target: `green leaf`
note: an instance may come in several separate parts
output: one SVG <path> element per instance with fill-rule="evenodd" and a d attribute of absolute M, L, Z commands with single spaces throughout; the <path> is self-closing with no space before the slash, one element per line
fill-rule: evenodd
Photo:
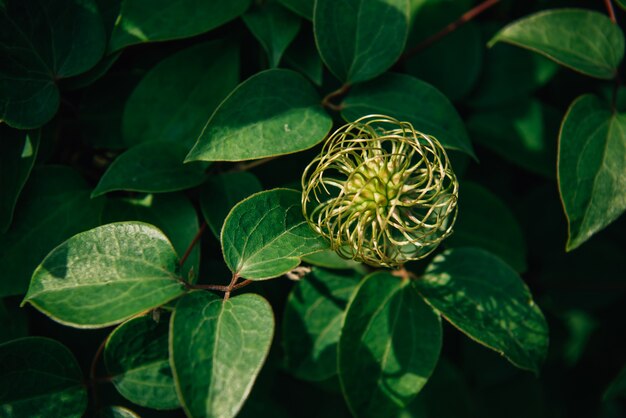
<path fill-rule="evenodd" d="M 486 251 L 475 248 L 460 248 L 446 251 L 436 257 L 427 269 L 423 277 L 413 283 L 422 296 L 453 325 L 476 341 L 502 354 L 517 367 L 537 372 L 546 355 L 548 347 L 548 331 L 547 324 L 540 310 L 534 302 L 528 289 L 517 273 L 499 258 Z"/>
<path fill-rule="evenodd" d="M 96 418 L 141 418 L 137 414 L 130 410 L 124 407 L 116 406 L 111 406 L 101 410 L 96 414 Z"/>
<path fill-rule="evenodd" d="M 56 113 L 60 100 L 57 80 L 77 75 L 86 71 L 96 64 L 104 52 L 105 44 L 105 34 L 97 6 L 93 0 L 50 0 L 43 2 L 36 0 L 10 0 L 0 7 L 0 54 L 3 58 L 0 62 L 0 120 L 15 128 L 36 128 L 48 122 Z"/>
<path fill-rule="evenodd" d="M 201 2 L 194 0 L 181 0 L 174 2 L 167 0 L 124 0 L 112 34 L 109 46 L 109 52 L 115 51 L 127 46 L 140 43 L 185 38 L 206 32 L 234 19 L 243 13 L 249 6 L 251 0 L 225 0 Z"/>
<path fill-rule="evenodd" d="M 21 309 L 17 306 L 13 304 L 11 300 L 4 300 L 0 299 L 0 343 L 2 343 L 19 338 L 24 337 L 28 335 L 28 319 L 25 310 Z"/>
<path fill-rule="evenodd" d="M 321 86 L 323 81 L 323 65 L 315 45 L 314 39 L 311 33 L 306 30 L 302 30 L 284 54 L 284 61 L 289 67 L 294 69 L 306 76 L 316 85 Z"/>
<path fill-rule="evenodd" d="M 239 85 L 217 109 L 208 122 L 196 144 L 187 157 L 187 161 L 201 160 L 210 161 L 236 161 L 261 158 L 298 152 L 312 147 L 324 139 L 332 125 L 332 120 L 322 108 L 319 97 L 309 82 L 301 75 L 290 70 L 274 69 L 258 73 Z"/>
<path fill-rule="evenodd" d="M 301 257 L 328 248 L 328 243 L 311 229 L 302 215 L 301 194 L 297 191 L 286 189 L 274 189 L 255 194 L 236 205 L 226 219 L 221 234 L 222 249 L 226 263 L 232 272 L 246 279 L 259 280 L 277 277 L 300 265 Z"/>
<path fill-rule="evenodd" d="M 363 265 L 353 260 L 342 258 L 335 251 L 329 250 L 318 252 L 302 257 L 302 261 L 312 265 L 326 268 L 343 270 L 341 269 L 353 269 L 357 271 L 366 271 Z"/>
<path fill-rule="evenodd" d="M 199 230 L 198 216 L 193 204 L 182 194 L 160 194 L 158 195 L 148 195 L 142 198 L 128 198 L 108 199 L 105 205 L 102 217 L 102 224 L 125 221 L 137 221 L 149 223 L 160 229 L 168 238 L 178 254 L 183 255 Z M 193 275 L 191 282 L 195 282 L 199 271 L 200 253 L 200 243 L 197 243 L 189 255 L 185 264 L 182 268 L 181 276 L 188 281 L 191 270 Z"/>
<path fill-rule="evenodd" d="M 468 9 L 462 2 L 458 1 L 427 1 L 419 10 L 415 17 L 407 44 L 407 52 L 411 50 L 404 62 L 406 72 L 418 78 L 431 84 L 442 91 L 450 100 L 455 101 L 467 95 L 475 84 L 480 74 L 483 58 L 484 47 L 479 26 L 474 22 L 470 22 L 460 27 L 426 48 L 413 52 L 412 49 L 419 45 L 426 39 L 450 23 L 454 21 Z"/>
<path fill-rule="evenodd" d="M 12 226 L 6 233 L 0 236 L 0 296 L 16 295 L 25 293 L 34 270 L 49 251 L 73 235 L 98 225 L 103 202 L 100 198 L 93 200 L 89 199 L 90 190 L 82 177 L 76 172 L 68 167 L 54 166 L 37 167 L 33 170 L 16 207 Z"/>
<path fill-rule="evenodd" d="M 123 72 L 110 74 L 84 90 L 82 94 L 82 99 L 79 106 L 78 122 L 82 139 L 94 148 L 111 150 L 124 149 L 135 144 L 127 144 L 122 134 L 122 120 L 124 106 L 139 81 L 139 75 L 134 72 Z"/>
<path fill-rule="evenodd" d="M 531 172 L 536 173 L 551 179 L 555 178 L 556 143 L 562 115 L 558 110 L 537 100 L 525 100 L 513 106 L 495 109 L 476 113 L 469 117 L 467 121 L 467 127 L 473 140 L 496 153 L 500 156 Z"/>
<path fill-rule="evenodd" d="M 303 380 L 320 381 L 330 378 L 337 374 L 337 346 L 339 339 L 346 305 L 361 276 L 355 272 L 344 274 L 313 268 L 312 272 L 295 284 L 288 298 L 283 318 L 282 341 L 284 346 L 286 366 L 287 370 L 295 376 Z"/>
<path fill-rule="evenodd" d="M 0 232 L 6 232 L 10 225 L 13 218 L 13 212 L 18 198 L 29 176 L 35 161 L 39 147 L 40 131 L 20 131 L 8 128 L 8 127 L 0 123 Z"/>
<path fill-rule="evenodd" d="M 197 291 L 190 293 L 179 301 L 171 320 L 170 339 L 170 360 L 174 372 L 176 387 L 184 409 L 187 414 L 195 418 L 230 418 L 236 415 L 249 393 L 269 351 L 274 330 L 274 317 L 269 303 L 259 295 L 245 294 L 225 300 L 209 292 Z"/>
<path fill-rule="evenodd" d="M 566 67 L 590 76 L 605 79 L 611 79 L 616 75 L 617 69 L 624 55 L 624 36 L 618 25 L 612 23 L 606 15 L 595 11 L 579 9 L 555 9 L 541 12 L 528 16 L 510 24 L 497 33 L 490 42 L 489 46 L 499 42 L 506 42 L 541 54 Z"/>
<path fill-rule="evenodd" d="M 575 249 L 597 232 L 604 228 L 620 216 L 626 209 L 626 178 L 623 174 L 626 169 L 626 115 L 612 112 L 610 108 L 593 95 L 588 94 L 580 97 L 573 102 L 564 118 L 559 138 L 558 161 L 558 178 L 560 194 L 568 221 L 569 235 L 566 247 L 568 251 Z"/>
<path fill-rule="evenodd" d="M 408 281 L 383 271 L 370 274 L 364 279 L 353 295 L 346 312 L 338 348 L 339 375 L 344 396 L 353 415 L 360 418 L 393 416 L 398 410 L 407 406 L 427 382 L 439 358 L 442 341 L 441 319 L 417 294 Z"/>
<path fill-rule="evenodd" d="M 53 250 L 35 271 L 23 304 L 27 302 L 57 322 L 79 328 L 96 328 L 109 326 L 123 321 L 134 315 L 159 306 L 183 294 L 186 289 L 177 276 L 178 258 L 172 245 L 164 234 L 154 226 L 142 223 L 123 222 L 104 225 L 76 235 Z"/>
<path fill-rule="evenodd" d="M 560 68 L 557 64 L 540 55 L 505 44 L 498 44 L 486 51 L 482 72 L 477 85 L 473 88 L 473 93 L 467 103 L 475 108 L 494 108 L 499 111 L 502 105 L 517 105 L 521 101 L 527 101 L 529 96 L 537 89 L 548 83 L 555 75 Z M 489 25 L 486 29 L 492 29 Z"/>
<path fill-rule="evenodd" d="M 611 383 L 604 393 L 603 398 L 604 401 L 617 398 L 626 398 L 626 367 L 624 367 L 619 374 Z"/>
<path fill-rule="evenodd" d="M 148 142 L 137 145 L 118 156 L 103 175 L 91 196 L 95 197 L 109 192 L 120 190 L 153 193 L 179 191 L 197 186 L 206 180 L 205 170 L 208 164 L 200 162 L 183 163 L 188 148 L 181 143 L 165 142 Z"/>
<path fill-rule="evenodd" d="M 242 17 L 246 25 L 262 46 L 268 57 L 270 67 L 273 68 L 277 67 L 283 54 L 289 45 L 295 38 L 300 28 L 300 18 L 284 8 L 279 4 L 271 1 L 253 8 L 246 13 Z"/>
<path fill-rule="evenodd" d="M 126 103 L 123 116 L 122 127 L 124 139 L 127 144 L 156 141 L 173 142 L 186 145 L 189 149 L 200 134 L 207 120 L 215 109 L 239 82 L 239 50 L 234 44 L 221 41 L 212 41 L 193 46 L 176 53 L 165 59 L 148 72 L 135 89 Z"/>
<path fill-rule="evenodd" d="M 394 64 L 402 52 L 408 35 L 409 19 L 409 0 L 381 0 L 373 1 L 351 0 L 338 1 L 334 0 L 316 0 L 313 20 L 316 43 L 322 59 L 331 72 L 342 81 L 348 83 L 357 83 L 371 79 L 383 73 Z"/>
<path fill-rule="evenodd" d="M 203 215 L 214 235 L 219 239 L 222 227 L 227 216 L 231 209 L 238 203 L 253 194 L 262 191 L 262 186 L 257 177 L 246 171 L 226 173 L 211 176 L 203 186 L 201 190 L 200 199 L 200 204 Z"/>
<path fill-rule="evenodd" d="M 615 0 L 618 6 L 624 10 L 626 10 L 626 0 Z"/>
<path fill-rule="evenodd" d="M 476 416 L 472 406 L 473 402 L 472 395 L 462 373 L 442 356 L 439 361 L 436 368 L 424 389 L 420 392 L 416 398 L 398 418 L 475 418 Z"/>
<path fill-rule="evenodd" d="M 155 409 L 174 409 L 180 406 L 177 396 L 169 363 L 169 352 L 168 345 L 169 325 L 168 318 L 161 318 L 158 323 L 150 316 L 142 316 L 128 321 L 122 324 L 111 333 L 106 343 L 104 351 L 104 358 L 107 370 L 117 390 L 128 400 L 142 406 Z"/>
<path fill-rule="evenodd" d="M 315 0 L 278 0 L 281 4 L 296 13 L 305 18 L 309 20 L 313 20 L 313 14 L 314 4 Z"/>
<path fill-rule="evenodd" d="M 0 345 L 0 413 L 3 418 L 44 417 L 56 417 L 81 418 L 87 406 L 87 393 L 84 385 L 80 368 L 72 353 L 62 344 L 51 339 L 38 337 L 29 337 L 16 340 Z"/>
<path fill-rule="evenodd" d="M 520 225 L 512 212 L 505 203 L 487 189 L 474 182 L 463 182 L 459 190 L 459 213 L 454 228 L 454 233 L 445 242 L 445 246 L 455 248 L 469 246 L 479 247 L 498 255 L 520 273 L 526 271 L 526 249 L 524 239 Z"/>
<path fill-rule="evenodd" d="M 357 118 L 371 114 L 381 114 L 391 116 L 403 121 L 410 122 L 418 130 L 437 138 L 444 147 L 462 151 L 469 155 L 474 157 L 474 152 L 465 127 L 455 108 L 445 96 L 434 87 L 422 81 L 407 75 L 389 73 L 369 82 L 355 86 L 348 94 L 343 102 L 342 117 L 348 121 L 356 120 Z"/>

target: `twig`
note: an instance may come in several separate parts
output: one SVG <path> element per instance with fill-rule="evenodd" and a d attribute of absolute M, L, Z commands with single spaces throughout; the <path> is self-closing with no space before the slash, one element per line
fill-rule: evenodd
<path fill-rule="evenodd" d="M 417 280 L 418 278 L 414 273 L 409 271 L 403 266 L 401 266 L 401 267 L 397 269 L 392 271 L 391 274 L 394 276 L 402 278 L 404 280 L 411 280 L 409 279 Z"/>
<path fill-rule="evenodd" d="M 613 24 L 617 24 L 616 16 L 615 13 L 613 5 L 611 0 L 605 0 L 605 5 L 607 9 L 608 14 L 610 19 Z"/>
<path fill-rule="evenodd" d="M 332 99 L 345 95 L 350 89 L 351 85 L 346 83 L 336 90 L 331 92 L 325 96 L 322 100 L 321 105 L 335 111 L 341 111 L 344 107 L 341 105 L 336 105 L 332 103 Z"/>
<path fill-rule="evenodd" d="M 420 43 L 403 54 L 400 60 L 400 62 L 412 56 L 431 45 L 468 22 L 472 20 L 482 13 L 500 2 L 500 0 L 486 0 L 480 4 L 465 13 L 455 21 L 451 23 L 438 32 L 422 41 Z"/>
<path fill-rule="evenodd" d="M 239 275 L 235 273 L 232 277 L 231 280 L 230 284 L 228 286 L 224 296 L 224 301 L 228 300 L 232 291 L 235 287 L 239 279 Z"/>
<path fill-rule="evenodd" d="M 184 265 L 184 264 L 190 255 L 193 249 L 200 239 L 207 226 L 207 225 L 206 221 L 202 223 L 202 224 L 198 231 L 187 248 L 184 254 L 181 258 L 179 264 L 180 266 Z"/>
<path fill-rule="evenodd" d="M 99 346 L 94 356 L 90 365 L 89 374 L 89 384 L 91 387 L 95 410 L 99 409 L 99 399 L 97 387 L 96 385 L 97 381 L 95 376 L 98 362 L 102 354 L 105 347 L 106 342 L 108 339 L 108 335 L 102 342 Z"/>

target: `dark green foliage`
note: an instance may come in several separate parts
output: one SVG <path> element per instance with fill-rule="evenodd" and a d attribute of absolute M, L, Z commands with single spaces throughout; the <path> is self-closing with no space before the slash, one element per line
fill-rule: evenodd
<path fill-rule="evenodd" d="M 626 120 L 623 81 L 625 0 L 202 0 L 0 0 L 0 417 L 201 418 L 570 418 L 626 417 L 626 347 L 623 342 L 626 295 Z M 302 213 L 302 171 L 322 150 L 328 136 L 346 122 L 371 114 L 387 115 L 437 139 L 446 150 L 459 183 L 458 212 L 453 234 L 430 256 L 395 270 L 377 269 L 341 257 L 310 227 Z M 379 170 L 377 194 L 399 189 L 385 174 Z M 369 223 L 352 236 L 367 239 Z M 429 186 L 426 164 L 419 173 Z"/>

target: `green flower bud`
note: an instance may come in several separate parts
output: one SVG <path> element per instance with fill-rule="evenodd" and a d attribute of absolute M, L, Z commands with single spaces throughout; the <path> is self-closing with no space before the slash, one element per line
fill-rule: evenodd
<path fill-rule="evenodd" d="M 313 229 L 329 240 L 331 246 L 339 255 L 375 266 L 398 267 L 407 261 L 421 259 L 431 253 L 451 232 L 457 213 L 458 183 L 443 146 L 433 137 L 416 131 L 410 123 L 398 121 L 388 116 L 370 115 L 341 127 L 329 137 L 320 154 L 305 169 L 302 180 L 302 204 L 304 216 Z"/>

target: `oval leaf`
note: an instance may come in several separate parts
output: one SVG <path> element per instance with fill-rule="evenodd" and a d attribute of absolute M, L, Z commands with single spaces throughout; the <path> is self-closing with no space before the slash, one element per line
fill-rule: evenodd
<path fill-rule="evenodd" d="M 104 351 L 104 358 L 107 370 L 116 388 L 125 398 L 141 406 L 157 409 L 174 409 L 180 406 L 177 396 L 169 363 L 168 335 L 169 331 L 168 318 L 161 317 L 158 323 L 150 316 L 143 316 L 126 321 L 111 333 L 106 343 Z"/>
<path fill-rule="evenodd" d="M 569 235 L 566 247 L 568 251 L 577 248 L 594 234 L 607 226 L 626 210 L 626 178 L 623 174 L 626 169 L 626 115 L 612 112 L 610 108 L 593 95 L 583 95 L 573 102 L 564 118 L 559 138 L 558 163 L 558 180 L 561 197 L 568 221 Z"/>
<path fill-rule="evenodd" d="M 38 337 L 27 337 L 0 345 L 0 415 L 4 418 L 43 417 L 56 417 L 81 418 L 87 406 L 87 393 L 83 381 L 81 369 L 73 355 L 64 345 L 51 339 Z"/>
<path fill-rule="evenodd" d="M 75 171 L 69 167 L 55 166 L 37 167 L 33 170 L 16 207 L 12 225 L 6 234 L 0 236 L 0 275 L 3 279 L 0 288 L 0 296 L 24 294 L 25 293 L 34 270 L 45 256 L 56 246 L 73 235 L 98 225 L 103 205 L 103 199 L 89 199 L 90 190 L 84 179 Z"/>
<path fill-rule="evenodd" d="M 268 57 L 270 67 L 273 68 L 277 67 L 283 54 L 289 45 L 295 38 L 300 28 L 300 18 L 284 8 L 279 4 L 272 2 L 265 2 L 267 3 L 255 7 L 242 16 L 246 25 L 262 46 Z"/>
<path fill-rule="evenodd" d="M 419 1 L 422 5 L 415 15 L 415 20 L 411 26 L 404 65 L 406 72 L 435 86 L 451 100 L 455 101 L 467 95 L 472 89 L 480 75 L 483 59 L 484 46 L 478 24 L 474 22 L 468 22 L 434 43 L 416 52 L 413 48 L 460 16 L 473 5 L 465 5 L 463 1 Z"/>
<path fill-rule="evenodd" d="M 558 9 L 536 13 L 512 23 L 504 28 L 496 34 L 489 44 L 492 45 L 500 41 L 505 42 L 525 48 L 544 55 L 558 63 L 574 70 L 590 76 L 605 79 L 611 79 L 616 75 L 617 69 L 624 55 L 624 36 L 619 26 L 613 24 L 607 16 L 601 13 L 589 10 L 577 9 Z"/>
<path fill-rule="evenodd" d="M 124 0 L 112 34 L 109 46 L 109 52 L 115 51 L 127 46 L 139 43 L 183 38 L 193 36 L 210 30 L 238 17 L 248 8 L 251 0 L 215 0 L 211 1 L 181 0 L 174 2 L 170 0 Z"/>
<path fill-rule="evenodd" d="M 421 295 L 453 325 L 476 341 L 502 354 L 518 367 L 537 372 L 546 355 L 548 347 L 548 331 L 547 324 L 540 310 L 534 302 L 528 289 L 517 273 L 499 258 L 486 251 L 475 248 L 460 248 L 446 251 L 436 257 L 427 269 L 423 277 L 413 283 Z"/>
<path fill-rule="evenodd" d="M 441 319 L 419 296 L 407 281 L 386 272 L 376 272 L 366 277 L 353 295 L 346 313 L 339 343 L 338 356 L 339 376 L 345 398 L 353 414 L 359 418 L 396 416 L 398 410 L 407 406 L 426 383 L 436 365 L 440 352 L 442 341 Z"/>
<path fill-rule="evenodd" d="M 148 142 L 137 145 L 118 156 L 103 175 L 98 184 L 92 193 L 92 198 L 109 192 L 120 190 L 153 193 L 179 191 L 197 186 L 205 180 L 205 174 L 206 164 L 196 162 L 188 164 L 183 163 L 188 148 L 181 143 L 163 142 Z"/>
<path fill-rule="evenodd" d="M 157 307 L 183 294 L 186 288 L 177 276 L 178 258 L 172 245 L 164 234 L 151 224 L 124 222 L 104 225 L 74 236 L 51 252 L 33 274 L 31 284 L 23 303 L 29 303 L 53 319 L 63 324 L 81 328 L 95 328 L 113 325 L 141 312 Z"/>
<path fill-rule="evenodd" d="M 261 158 L 298 152 L 312 147 L 324 139 L 332 125 L 332 121 L 322 108 L 319 97 L 312 86 L 302 75 L 290 70 L 275 69 L 258 73 L 238 86 L 213 114 L 194 147 L 187 157 L 187 161 L 201 160 L 210 161 L 236 161 Z"/>
<path fill-rule="evenodd" d="M 201 209 L 204 217 L 215 236 L 219 239 L 222 227 L 227 216 L 231 209 L 238 203 L 253 194 L 261 191 L 262 187 L 260 181 L 252 174 L 246 171 L 226 173 L 211 176 L 203 186 L 201 191 L 200 200 Z"/>
<path fill-rule="evenodd" d="M 141 418 L 137 414 L 130 410 L 124 407 L 116 406 L 111 406 L 97 412 L 95 418 Z"/>
<path fill-rule="evenodd" d="M 458 113 L 450 101 L 434 87 L 416 78 L 406 75 L 389 73 L 369 82 L 355 86 L 348 94 L 343 102 L 342 117 L 348 121 L 356 120 L 360 117 L 372 114 L 381 114 L 391 116 L 403 121 L 410 122 L 417 130 L 436 137 L 444 147 L 462 151 L 474 157 L 474 152 L 465 127 Z"/>
<path fill-rule="evenodd" d="M 454 226 L 454 233 L 446 240 L 444 245 L 451 247 L 476 246 L 492 252 L 510 264 L 516 271 L 521 272 L 526 271 L 526 248 L 521 228 L 515 216 L 505 203 L 487 189 L 474 182 L 463 182 L 459 190 L 459 213 Z"/>
<path fill-rule="evenodd" d="M 337 348 L 346 305 L 361 276 L 353 272 L 345 274 L 314 268 L 312 272 L 299 281 L 293 288 L 289 296 L 284 314 L 283 331 L 283 344 L 285 351 L 286 366 L 290 373 L 301 379 L 315 381 L 322 381 L 337 374 Z"/>
<path fill-rule="evenodd" d="M 102 224 L 117 222 L 130 221 L 136 221 L 148 223 L 157 227 L 168 237 L 178 254 L 184 254 L 190 244 L 194 239 L 200 227 L 196 210 L 190 200 L 182 193 L 148 195 L 142 198 L 127 198 L 107 199 L 102 216 Z M 181 270 L 181 276 L 186 279 L 195 279 L 199 269 L 201 243 L 196 243 Z M 193 270 L 193 276 L 189 276 Z"/>
<path fill-rule="evenodd" d="M 220 41 L 199 44 L 183 50 L 163 60 L 147 73 L 135 89 L 125 105 L 122 123 L 122 130 L 125 142 L 129 144 L 157 141 L 173 142 L 186 145 L 188 150 L 200 134 L 207 120 L 215 109 L 239 82 L 239 49 L 234 45 Z"/>
<path fill-rule="evenodd" d="M 40 131 L 20 131 L 9 128 L 3 124 L 0 124 L 0 232 L 5 232 L 11 223 L 16 202 L 29 176 L 37 155 L 39 145 Z"/>
<path fill-rule="evenodd" d="M 0 122 L 4 122 L 13 127 L 22 129 L 39 127 L 49 121 L 56 113 L 60 100 L 59 90 L 56 83 L 60 79 L 77 75 L 88 70 L 96 64 L 103 54 L 105 46 L 105 33 L 97 5 L 93 0 L 48 0 L 44 2 L 36 0 L 11 0 L 0 2 L 0 98 Z"/>
<path fill-rule="evenodd" d="M 245 294 L 225 300 L 209 292 L 197 291 L 187 295 L 179 301 L 171 320 L 170 341 L 170 354 L 177 390 L 184 409 L 189 416 L 196 418 L 230 418 L 235 416 L 243 405 L 264 362 L 271 344 L 274 328 L 274 317 L 269 303 L 259 295 Z"/>
<path fill-rule="evenodd" d="M 299 192 L 287 189 L 275 189 L 255 194 L 235 206 L 226 219 L 221 234 L 222 248 L 226 263 L 233 273 L 244 278 L 254 280 L 266 279 L 279 276 L 300 265 L 300 257 L 328 248 L 328 243 L 311 229 L 302 215 L 301 196 Z"/>
<path fill-rule="evenodd" d="M 280 3 L 289 9 L 303 17 L 309 20 L 313 19 L 314 0 L 278 0 Z"/>
<path fill-rule="evenodd" d="M 340 80 L 350 83 L 362 82 L 380 75 L 394 64 L 402 52 L 407 38 L 409 25 L 409 0 L 381 0 L 373 1 L 351 0 L 338 1 L 334 0 L 316 0 L 313 21 L 317 46 L 321 56 L 326 65 Z"/>
<path fill-rule="evenodd" d="M 517 105 L 475 113 L 467 119 L 467 126 L 473 140 L 508 160 L 530 171 L 554 180 L 555 174 L 554 162 L 556 158 L 556 149 L 555 144 L 563 114 L 554 108 L 537 100 L 528 100 L 520 99 Z"/>

